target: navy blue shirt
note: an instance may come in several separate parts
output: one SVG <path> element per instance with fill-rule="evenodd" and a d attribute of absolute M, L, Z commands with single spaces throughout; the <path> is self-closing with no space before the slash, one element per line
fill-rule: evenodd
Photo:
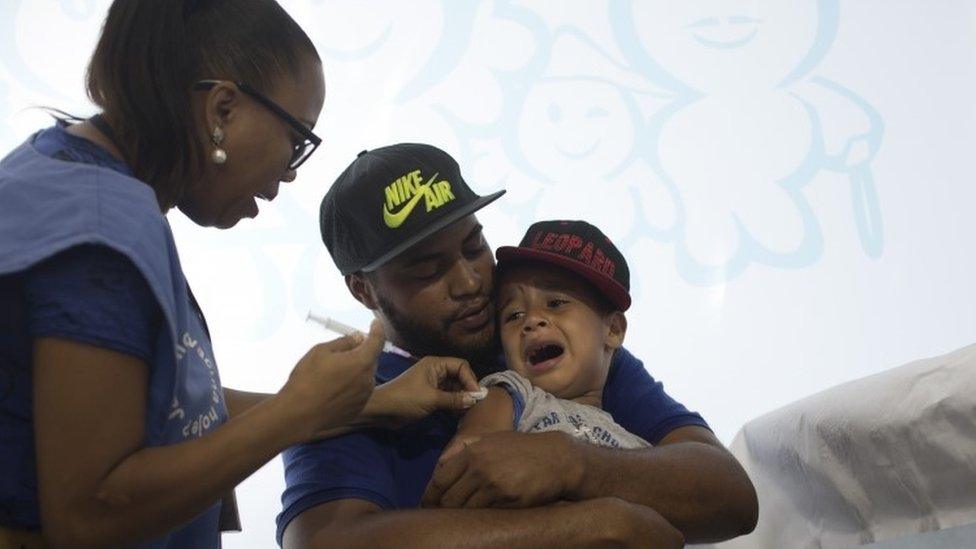
<path fill-rule="evenodd" d="M 374 429 L 361 431 L 330 439 L 294 446 L 283 453 L 286 487 L 282 496 L 283 510 L 277 519 L 277 537 L 279 544 L 289 522 L 304 511 L 329 501 L 344 499 L 362 499 L 372 502 L 386 510 L 416 508 L 442 451 L 457 431 L 457 419 L 449 413 L 437 412 L 424 419 L 397 430 Z M 700 415 L 690 411 L 666 394 L 661 383 L 654 380 L 645 369 L 642 363 L 625 349 L 620 349 L 615 355 L 603 393 L 603 407 L 623 428 L 656 445 L 670 431 L 680 427 L 694 425 L 709 428 Z M 380 356 L 376 377 L 377 384 L 391 380 L 410 367 L 414 361 L 395 354 L 385 353 Z"/>
<path fill-rule="evenodd" d="M 32 405 L 30 376 L 33 338 L 56 337 L 89 344 L 132 355 L 149 363 L 155 347 L 154 337 L 162 321 L 162 313 L 148 286 L 133 264 L 121 254 L 103 246 L 82 245 L 60 253 L 23 273 L 0 276 L 0 377 L 0 472 L 0 524 L 20 529 L 34 530 L 40 527 L 38 509 L 33 428 L 30 418 Z"/>

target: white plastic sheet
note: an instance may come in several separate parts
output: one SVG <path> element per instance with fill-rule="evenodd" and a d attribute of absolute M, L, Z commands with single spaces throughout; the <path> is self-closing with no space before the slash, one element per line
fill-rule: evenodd
<path fill-rule="evenodd" d="M 946 355 L 915 362 L 823 391 L 747 423 L 732 442 L 732 449 L 752 477 L 760 497 L 760 523 L 752 535 L 720 545 L 724 548 L 848 547 L 976 522 L 976 344 Z"/>

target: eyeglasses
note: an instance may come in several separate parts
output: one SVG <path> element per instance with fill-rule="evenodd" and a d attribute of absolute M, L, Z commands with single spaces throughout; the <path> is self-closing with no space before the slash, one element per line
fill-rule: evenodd
<path fill-rule="evenodd" d="M 288 170 L 295 170 L 304 163 L 321 143 L 321 138 L 316 135 L 302 123 L 296 119 L 276 103 L 250 86 L 242 82 L 233 82 L 242 92 L 250 96 L 267 108 L 279 118 L 290 126 L 303 137 L 303 141 L 294 145 L 291 158 L 288 165 Z M 193 91 L 208 91 L 218 84 L 221 80 L 201 80 L 194 85 Z"/>

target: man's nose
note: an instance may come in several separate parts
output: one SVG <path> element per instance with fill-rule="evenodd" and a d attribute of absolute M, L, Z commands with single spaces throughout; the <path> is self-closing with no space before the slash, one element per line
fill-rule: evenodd
<path fill-rule="evenodd" d="M 293 182 L 296 178 L 297 174 L 296 170 L 292 169 L 288 169 L 285 173 L 281 180 L 283 182 L 288 183 Z"/>
<path fill-rule="evenodd" d="M 473 264 L 465 260 L 460 260 L 456 262 L 451 271 L 450 288 L 452 296 L 456 298 L 480 294 L 482 289 L 483 279 Z"/>

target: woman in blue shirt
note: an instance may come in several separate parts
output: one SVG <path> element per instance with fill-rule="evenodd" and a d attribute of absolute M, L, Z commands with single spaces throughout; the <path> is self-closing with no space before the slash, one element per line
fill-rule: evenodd
<path fill-rule="evenodd" d="M 114 0 L 88 70 L 87 91 L 103 114 L 71 125 L 64 122 L 35 134 L 0 162 L 0 546 L 65 546 L 218 547 L 221 530 L 237 528 L 232 488 L 287 446 L 393 418 L 416 419 L 438 408 L 461 408 L 464 399 L 438 391 L 439 381 L 454 377 L 470 390 L 477 387 L 470 370 L 460 361 L 425 361 L 396 383 L 373 390 L 373 375 L 384 338 L 378 325 L 365 337 L 348 337 L 314 347 L 298 362 L 285 386 L 275 396 L 236 392 L 222 388 L 206 323 L 185 280 L 165 213 L 176 206 L 198 225 L 230 228 L 243 218 L 257 215 L 256 199 L 271 200 L 321 142 L 312 130 L 325 99 L 321 62 L 309 38 L 274 0 Z"/>

